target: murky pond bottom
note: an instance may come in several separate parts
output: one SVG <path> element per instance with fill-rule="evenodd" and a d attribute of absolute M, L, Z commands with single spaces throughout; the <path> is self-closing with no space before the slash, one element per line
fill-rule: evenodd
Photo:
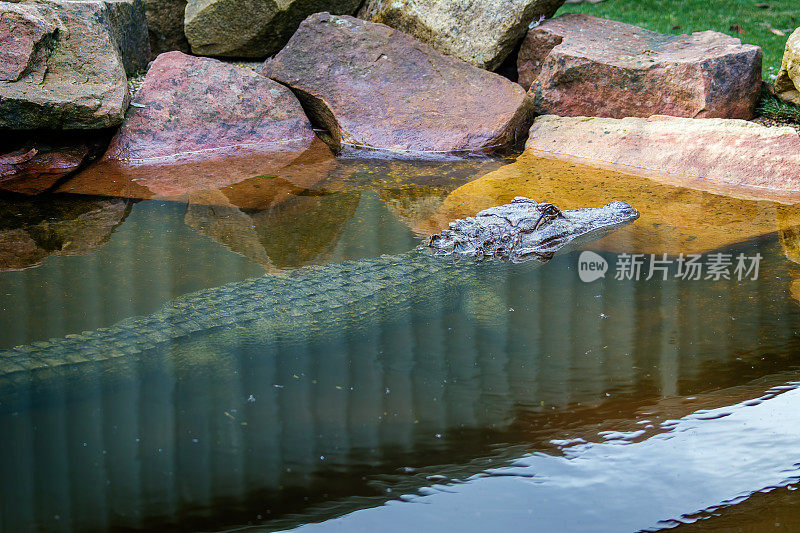
<path fill-rule="evenodd" d="M 287 188 L 266 209 L 213 200 L 163 201 L 91 196 L 0 196 L 0 531 L 274 530 L 401 531 L 413 530 L 514 531 L 765 530 L 800 529 L 800 365 L 799 208 L 739 199 L 524 158 L 470 182 L 490 169 L 393 174 L 391 168 L 353 172 L 308 188 Z M 547 264 L 457 263 L 409 255 L 425 233 L 519 194 L 568 208 L 625 200 L 643 211 L 638 222 L 586 247 L 606 276 L 584 281 L 580 250 L 557 256 Z M 16 346 L 45 358 L 46 366 L 19 369 Z M 178 308 L 193 311 L 190 325 L 171 319 Z M 686 271 L 691 257 L 700 274 Z"/>

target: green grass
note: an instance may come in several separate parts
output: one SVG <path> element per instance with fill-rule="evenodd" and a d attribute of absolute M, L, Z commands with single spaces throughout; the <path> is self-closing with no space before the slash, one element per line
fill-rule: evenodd
<path fill-rule="evenodd" d="M 764 52 L 763 79 L 773 83 L 780 68 L 785 43 L 792 31 L 800 25 L 800 1 L 796 0 L 607 0 L 597 4 L 568 4 L 561 8 L 558 13 L 579 12 L 632 24 L 663 33 L 678 34 L 707 30 L 714 30 L 739 38 L 745 43 L 761 46 Z M 779 36 L 770 31 L 770 27 L 785 32 L 786 36 Z M 745 33 L 740 33 L 730 28 L 737 24 Z M 755 7 L 760 3 L 769 4 L 769 9 Z"/>
<path fill-rule="evenodd" d="M 775 120 L 788 123 L 800 124 L 800 106 L 786 102 L 764 91 L 758 106 L 757 113 Z"/>

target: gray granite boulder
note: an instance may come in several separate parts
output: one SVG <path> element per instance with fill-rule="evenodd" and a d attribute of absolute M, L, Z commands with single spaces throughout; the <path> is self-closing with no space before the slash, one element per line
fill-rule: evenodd
<path fill-rule="evenodd" d="M 324 11 L 340 14 L 354 14 L 362 0 L 189 0 L 186 6 L 184 25 L 184 31 L 194 54 L 210 56 L 231 57 L 265 58 L 279 51 L 286 43 L 303 20 L 313 13 Z"/>
<path fill-rule="evenodd" d="M 40 0 L 22 3 L 0 2 L 0 61 L 4 65 L 0 71 L 0 128 L 21 129 L 53 128 L 58 129 L 89 129 L 110 127 L 121 123 L 129 101 L 126 74 L 145 68 L 149 59 L 149 44 L 146 27 L 144 4 L 142 0 Z"/>
<path fill-rule="evenodd" d="M 383 23 L 409 34 L 441 52 L 482 68 L 495 70 L 523 37 L 530 24 L 553 15 L 565 0 L 367 0 L 359 12 L 359 17 L 369 21 Z"/>
<path fill-rule="evenodd" d="M 505 78 L 445 55 L 403 33 L 382 24 L 371 23 L 351 17 L 319 13 L 306 19 L 284 49 L 264 65 L 261 73 L 294 89 L 311 118 L 330 132 L 335 149 L 342 145 L 392 151 L 397 155 L 411 153 L 412 157 L 433 152 L 454 152 L 496 150 L 507 148 L 523 137 L 531 118 L 531 102 L 521 87 Z"/>
<path fill-rule="evenodd" d="M 169 51 L 175 51 L 190 52 L 190 47 L 184 32 L 184 22 L 187 0 L 145 0 L 147 21 L 150 40 L 150 45 L 153 55 Z"/>

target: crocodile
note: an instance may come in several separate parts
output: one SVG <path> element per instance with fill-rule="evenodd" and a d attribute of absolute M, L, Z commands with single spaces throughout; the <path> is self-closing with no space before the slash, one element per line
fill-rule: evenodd
<path fill-rule="evenodd" d="M 94 363 L 103 372 L 132 370 L 149 358 L 176 368 L 201 364 L 204 358 L 225 354 L 225 345 L 271 341 L 290 342 L 336 330 L 357 329 L 376 319 L 386 320 L 411 308 L 425 308 L 425 299 L 453 298 L 472 284 L 477 270 L 488 263 L 500 266 L 500 262 L 543 264 L 557 253 L 599 238 L 636 219 L 640 214 L 629 204 L 615 200 L 602 207 L 561 211 L 553 205 L 517 196 L 510 204 L 486 209 L 475 216 L 451 222 L 448 229 L 430 237 L 428 242 L 404 254 L 306 267 L 232 283 L 178 297 L 153 314 L 128 318 L 108 327 L 16 347 L 0 351 L 0 388 L 48 376 L 80 373 L 80 369 Z"/>

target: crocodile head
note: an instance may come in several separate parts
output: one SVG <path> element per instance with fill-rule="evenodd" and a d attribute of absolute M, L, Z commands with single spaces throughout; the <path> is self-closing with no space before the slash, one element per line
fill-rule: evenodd
<path fill-rule="evenodd" d="M 577 209 L 563 212 L 551 204 L 542 203 L 523 197 L 517 197 L 509 204 L 490 208 L 480 212 L 476 216 L 451 222 L 449 228 L 431 237 L 428 242 L 428 246 L 435 249 L 435 256 L 473 257 L 477 261 L 485 259 L 496 259 L 514 262 L 531 260 L 547 261 L 557 252 L 569 244 L 578 245 L 597 239 L 638 218 L 640 213 L 626 202 L 613 201 L 602 207 Z"/>

